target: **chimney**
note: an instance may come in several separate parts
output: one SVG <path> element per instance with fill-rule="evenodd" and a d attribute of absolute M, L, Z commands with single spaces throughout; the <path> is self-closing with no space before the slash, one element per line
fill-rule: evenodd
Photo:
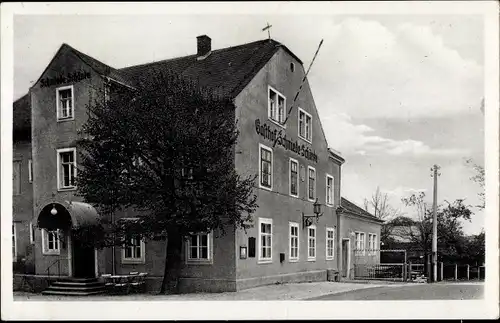
<path fill-rule="evenodd" d="M 207 57 L 211 52 L 211 38 L 206 35 L 202 35 L 197 37 L 197 60 L 201 60 Z"/>

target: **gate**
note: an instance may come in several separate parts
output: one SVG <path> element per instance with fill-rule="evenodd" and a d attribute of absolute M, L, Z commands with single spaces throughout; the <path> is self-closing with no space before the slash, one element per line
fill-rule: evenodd
<path fill-rule="evenodd" d="M 371 279 L 397 281 L 405 281 L 407 276 L 406 255 L 406 250 L 402 249 L 395 250 L 354 250 L 354 279 Z"/>

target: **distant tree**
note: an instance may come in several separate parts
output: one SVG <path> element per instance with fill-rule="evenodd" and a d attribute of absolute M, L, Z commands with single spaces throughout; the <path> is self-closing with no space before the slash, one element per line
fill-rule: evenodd
<path fill-rule="evenodd" d="M 485 260 L 485 233 L 483 229 L 479 234 L 467 237 L 466 248 L 464 254 L 464 258 L 466 258 L 466 263 L 473 265 L 483 265 Z"/>
<path fill-rule="evenodd" d="M 485 205 L 485 171 L 483 166 L 477 164 L 471 159 L 467 159 L 466 164 L 474 170 L 475 174 L 475 175 L 470 178 L 471 180 L 475 182 L 479 185 L 481 190 L 478 194 L 481 204 L 476 206 L 479 207 L 477 208 L 484 209 Z"/>
<path fill-rule="evenodd" d="M 386 245 L 391 234 L 392 226 L 389 220 L 401 215 L 400 210 L 396 209 L 390 205 L 388 193 L 381 193 L 379 186 L 368 201 L 365 197 L 364 202 L 364 207 L 366 211 L 372 213 L 376 217 L 381 220 L 386 221 L 382 226 L 381 230 L 381 234 L 380 241 Z"/>
<path fill-rule="evenodd" d="M 127 244 L 133 236 L 143 239 L 164 239 L 166 243 L 165 267 L 161 293 L 169 289 L 173 292 L 177 292 L 182 239 L 196 233 L 220 232 L 224 234 L 226 228 L 247 228 L 252 225 L 251 216 L 257 207 L 255 195 L 253 191 L 255 176 L 242 177 L 236 173 L 234 165 L 235 144 L 238 136 L 235 120 L 235 107 L 231 98 L 174 75 L 157 71 L 152 78 L 143 81 L 138 91 L 116 90 L 107 101 L 97 100 L 88 107 L 89 117 L 81 132 L 85 135 L 78 143 L 81 153 L 81 160 L 78 179 L 79 194 L 88 202 L 98 207 L 101 212 L 108 215 L 108 221 L 79 229 L 79 234 L 91 243 L 101 247 Z M 137 211 L 137 220 L 123 222 L 109 221 L 115 211 L 124 209 Z"/>
<path fill-rule="evenodd" d="M 402 199 L 403 203 L 408 206 L 415 208 L 415 217 L 398 216 L 389 222 L 393 228 L 392 235 L 397 237 L 401 240 L 406 242 L 408 247 L 414 250 L 420 250 L 426 259 L 431 254 L 432 244 L 432 223 L 433 219 L 432 210 L 429 210 L 425 201 L 425 193 L 421 192 Z M 438 245 L 438 252 L 441 258 L 446 261 L 453 261 L 459 259 L 465 250 L 464 239 L 465 238 L 460 220 L 470 220 L 472 213 L 470 206 L 464 204 L 464 200 L 458 199 L 452 203 L 445 201 L 446 205 L 439 205 L 437 213 Z"/>

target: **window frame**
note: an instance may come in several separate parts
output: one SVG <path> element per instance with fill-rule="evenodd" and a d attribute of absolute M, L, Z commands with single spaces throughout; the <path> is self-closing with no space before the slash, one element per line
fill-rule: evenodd
<path fill-rule="evenodd" d="M 209 265 L 213 264 L 213 236 L 212 231 L 208 233 L 194 233 L 188 236 L 186 240 L 185 246 L 186 256 L 186 264 L 195 265 Z M 191 236 L 197 236 L 198 244 L 200 240 L 200 235 L 207 235 L 207 259 L 197 258 L 190 258 L 191 240 Z"/>
<path fill-rule="evenodd" d="M 61 153 L 72 152 L 74 161 L 73 177 L 76 181 L 77 175 L 77 160 L 76 147 L 72 147 L 68 148 L 65 148 L 57 149 L 57 185 L 58 191 L 67 191 L 76 190 L 77 186 L 76 185 L 72 186 L 62 186 L 62 182 L 63 178 L 61 178 L 61 168 L 62 166 Z"/>
<path fill-rule="evenodd" d="M 307 238 L 308 236 L 307 243 L 308 248 L 307 253 L 307 261 L 316 261 L 317 253 L 317 228 L 314 224 L 307 227 Z M 314 256 L 310 256 L 311 244 L 311 240 L 310 229 L 313 229 L 314 231 Z"/>
<path fill-rule="evenodd" d="M 17 158 L 13 160 L 12 168 L 13 166 L 12 172 L 14 176 L 15 169 L 14 171 L 15 165 L 19 165 L 17 167 L 19 171 L 16 183 L 17 182 L 18 191 L 17 192 L 14 188 L 14 177 L 13 179 L 12 188 L 12 192 L 13 196 L 18 196 L 22 194 L 22 183 L 21 179 L 22 167 L 22 160 Z"/>
<path fill-rule="evenodd" d="M 299 184 L 300 180 L 299 179 L 300 175 L 299 173 L 300 171 L 299 166 L 300 168 L 299 162 L 295 159 L 290 157 L 289 160 L 289 194 L 290 196 L 298 198 L 299 196 Z M 292 163 L 295 163 L 297 167 L 296 174 L 296 194 L 293 194 L 292 191 Z"/>
<path fill-rule="evenodd" d="M 272 263 L 273 259 L 273 231 L 274 233 L 273 226 L 273 219 L 271 218 L 259 218 L 258 225 L 259 225 L 258 234 L 259 239 L 258 240 L 258 263 L 261 264 L 268 263 Z M 270 225 L 271 230 L 271 234 L 264 233 L 265 235 L 269 235 L 271 237 L 270 248 L 270 255 L 272 255 L 268 258 L 263 258 L 262 255 L 262 247 L 263 249 L 262 240 L 262 235 L 263 235 L 261 228 L 261 224 L 266 224 Z"/>
<path fill-rule="evenodd" d="M 365 256 L 366 254 L 366 233 L 361 231 L 355 231 L 355 241 L 356 251 L 356 255 L 361 256 Z M 362 248 L 360 249 L 358 249 L 358 241 L 357 237 L 358 235 L 363 238 L 359 240 L 362 242 L 360 243 Z"/>
<path fill-rule="evenodd" d="M 286 129 L 286 125 L 283 123 L 286 118 L 287 109 L 286 108 L 286 96 L 285 96 L 274 88 L 272 86 L 268 85 L 267 97 L 268 105 L 268 120 L 277 125 L 285 129 Z M 284 102 L 283 107 L 283 120 L 279 120 L 273 118 L 271 115 L 271 111 L 270 94 L 271 90 L 275 93 L 277 98 L 282 97 Z M 277 99 L 276 106 L 276 115 L 278 119 L 279 119 L 279 99 Z"/>
<path fill-rule="evenodd" d="M 377 234 L 373 233 L 368 233 L 368 254 L 371 255 L 376 255 L 376 244 Z M 371 245 L 371 249 L 370 247 Z"/>
<path fill-rule="evenodd" d="M 325 242 L 326 240 L 325 247 L 325 256 L 326 260 L 333 260 L 335 257 L 335 228 L 333 227 L 326 227 L 326 236 Z M 332 253 L 331 257 L 328 253 L 329 249 L 328 242 L 331 241 L 332 241 L 332 246 L 331 251 L 332 249 Z M 329 238 L 328 235 L 329 232 L 332 232 L 332 238 Z"/>
<path fill-rule="evenodd" d="M 334 198 L 334 178 L 332 175 L 328 174 L 326 174 L 326 183 L 325 188 L 326 192 L 325 199 L 325 203 L 326 205 L 331 207 L 334 206 L 335 201 Z M 331 189 L 331 201 L 329 204 L 328 199 L 329 195 L 328 188 L 328 181 L 330 178 L 332 182 Z"/>
<path fill-rule="evenodd" d="M 135 239 L 139 239 L 139 246 L 141 250 L 141 254 L 140 258 L 131 258 L 125 257 L 126 253 L 126 248 L 128 248 L 128 246 L 124 245 L 121 246 L 121 264 L 145 264 L 145 253 L 146 255 L 145 241 L 140 236 Z M 123 221 L 135 221 L 140 219 L 136 217 L 131 217 L 133 218 L 122 218 L 118 219 L 118 222 Z M 135 237 L 130 237 L 130 239 L 131 239 Z"/>
<path fill-rule="evenodd" d="M 313 202 L 316 200 L 317 196 L 317 175 L 315 167 L 311 166 L 308 166 L 307 171 L 307 199 L 312 202 Z M 310 198 L 310 170 L 313 170 L 314 172 L 314 186 L 313 188 L 314 194 L 313 198 Z"/>
<path fill-rule="evenodd" d="M 298 137 L 303 140 L 311 144 L 312 144 L 312 132 L 313 134 L 312 127 L 312 119 L 313 121 L 312 115 L 303 109 L 299 107 L 298 110 L 298 118 L 297 122 L 298 130 Z M 301 135 L 300 128 L 300 120 L 301 112 L 304 113 L 304 136 Z M 308 117 L 310 118 L 310 122 L 308 130 L 309 131 L 310 139 L 307 138 L 308 133 L 306 133 L 307 116 Z"/>
<path fill-rule="evenodd" d="M 33 182 L 33 165 L 31 157 L 29 160 L 28 158 L 28 182 L 31 183 Z"/>
<path fill-rule="evenodd" d="M 274 168 L 273 170 L 274 164 L 274 159 L 273 161 L 274 156 L 272 148 L 269 147 L 260 143 L 259 144 L 259 188 L 265 189 L 271 191 L 272 191 L 273 187 L 273 180 Z M 271 153 L 271 164 L 270 171 L 271 169 L 270 180 L 270 187 L 269 187 L 262 185 L 262 149 L 267 150 Z"/>
<path fill-rule="evenodd" d="M 35 242 L 35 228 L 34 230 L 33 222 L 31 221 L 29 222 L 30 238 L 30 244 L 34 244 Z"/>
<path fill-rule="evenodd" d="M 42 251 L 43 255 L 60 255 L 61 250 L 60 231 L 59 229 L 53 230 L 42 229 Z M 55 241 L 57 241 L 57 248 L 49 249 L 49 232 L 56 232 Z"/>
<path fill-rule="evenodd" d="M 289 235 L 289 262 L 298 262 L 300 258 L 300 228 L 298 223 L 296 222 L 289 222 L 289 231 L 288 229 Z M 297 243 L 296 248 L 297 252 L 297 256 L 295 257 L 292 256 L 292 238 L 296 238 Z M 297 232 L 297 236 L 292 236 L 292 232 L 291 231 L 292 227 L 296 228 Z"/>
<path fill-rule="evenodd" d="M 16 222 L 12 222 L 12 238 L 11 236 L 12 242 L 12 249 L 13 253 L 12 258 L 13 256 L 13 262 L 17 262 L 17 254 L 18 250 L 17 245 L 17 227 Z"/>
<path fill-rule="evenodd" d="M 74 120 L 75 104 L 74 89 L 74 85 L 66 85 L 68 86 L 64 86 L 56 88 L 56 112 L 57 122 L 61 122 Z M 60 103 L 60 96 L 59 92 L 63 90 L 67 90 L 68 89 L 72 90 L 71 91 L 71 98 L 72 102 L 71 109 L 71 117 L 61 117 L 60 108 L 61 108 Z"/>

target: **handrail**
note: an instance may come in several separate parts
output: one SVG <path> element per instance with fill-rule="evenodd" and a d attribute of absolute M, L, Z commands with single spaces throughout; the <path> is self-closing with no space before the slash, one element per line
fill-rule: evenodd
<path fill-rule="evenodd" d="M 50 279 L 50 271 L 51 267 L 53 267 L 57 262 L 58 266 L 58 273 L 57 277 L 59 277 L 61 276 L 60 271 L 60 261 L 62 260 L 66 260 L 69 258 L 58 258 L 50 265 L 46 268 L 48 278 Z"/>

